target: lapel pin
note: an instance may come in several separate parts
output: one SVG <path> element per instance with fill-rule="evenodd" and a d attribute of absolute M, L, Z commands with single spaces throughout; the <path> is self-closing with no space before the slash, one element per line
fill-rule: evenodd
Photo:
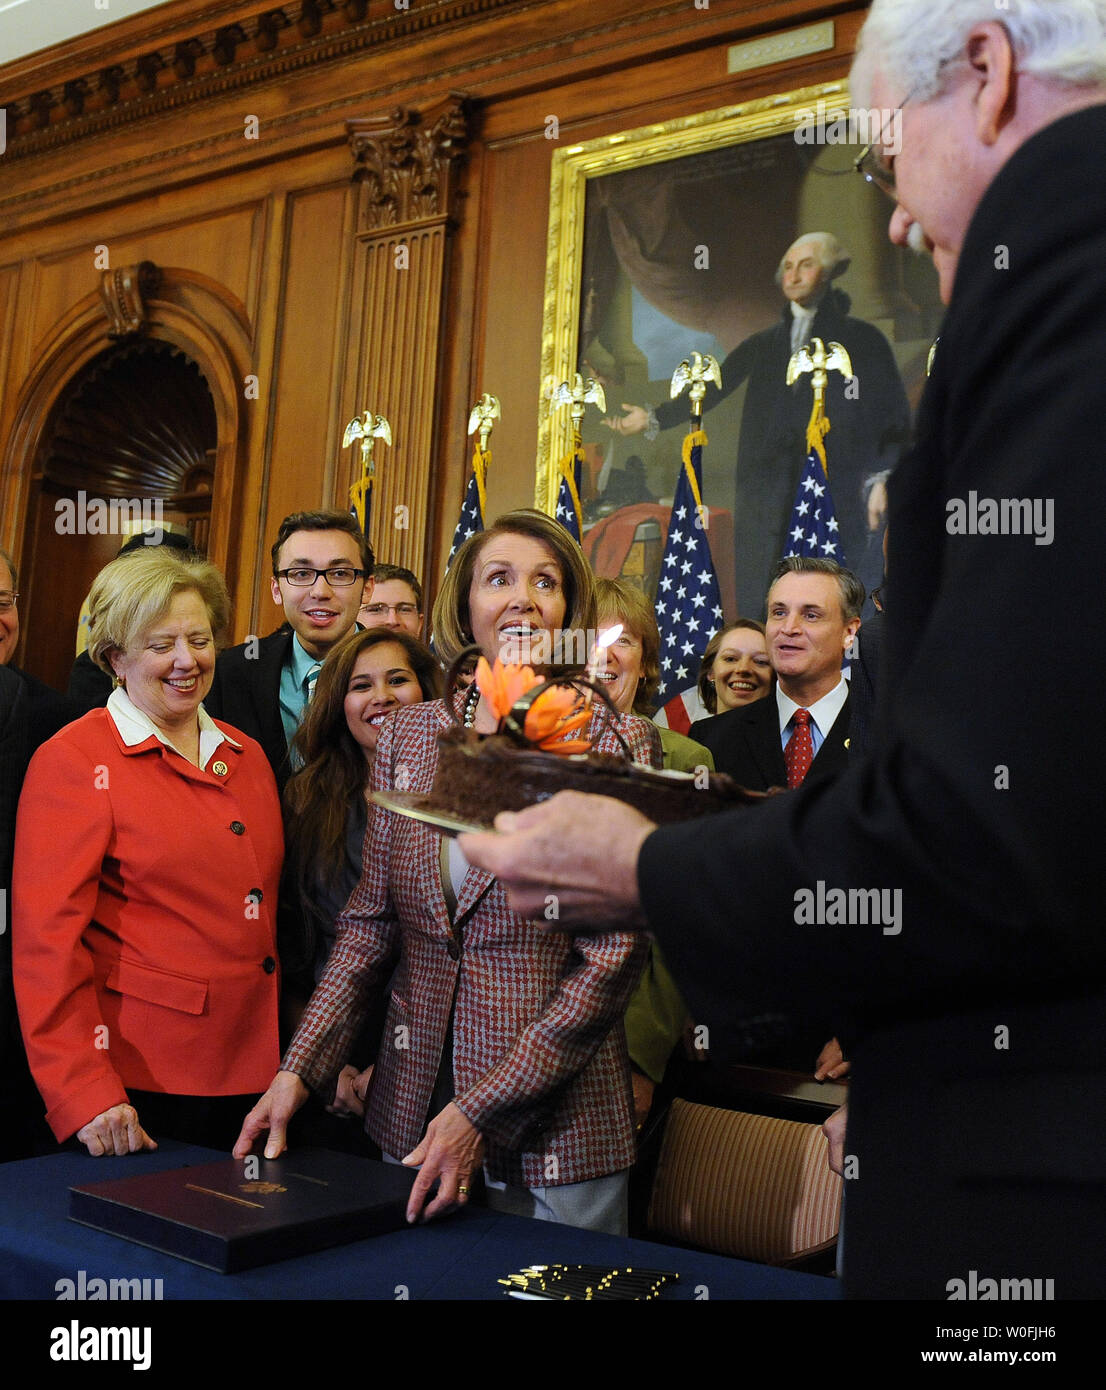
<path fill-rule="evenodd" d="M 215 775 L 221 777 L 226 775 L 228 771 L 228 765 L 223 761 L 218 759 L 212 766 L 212 770 Z"/>
<path fill-rule="evenodd" d="M 850 739 L 846 738 L 844 742 L 844 747 L 847 751 L 850 747 Z"/>

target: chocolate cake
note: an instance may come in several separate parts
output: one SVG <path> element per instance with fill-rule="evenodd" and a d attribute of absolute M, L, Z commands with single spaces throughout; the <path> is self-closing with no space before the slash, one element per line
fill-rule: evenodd
<path fill-rule="evenodd" d="M 473 823 L 491 825 L 497 812 L 519 810 L 547 799 L 564 789 L 609 796 L 629 803 L 657 824 L 683 820 L 765 799 L 765 793 L 747 791 L 724 774 L 657 772 L 639 766 L 618 755 L 595 753 L 565 755 L 529 750 L 503 734 L 483 735 L 458 726 L 439 733 L 439 763 L 427 805 Z"/>

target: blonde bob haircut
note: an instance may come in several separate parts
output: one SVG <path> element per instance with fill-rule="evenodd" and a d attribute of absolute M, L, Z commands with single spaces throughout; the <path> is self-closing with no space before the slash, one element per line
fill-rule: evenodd
<path fill-rule="evenodd" d="M 534 509 L 520 509 L 501 515 L 487 530 L 469 537 L 457 551 L 447 571 L 433 609 L 432 623 L 435 651 L 443 665 L 448 668 L 463 649 L 473 643 L 469 609 L 469 598 L 476 565 L 484 546 L 500 535 L 521 535 L 537 541 L 549 550 L 559 565 L 565 599 L 564 629 L 586 632 L 594 628 L 596 611 L 594 575 L 579 546 L 564 527 L 544 513 Z"/>
<path fill-rule="evenodd" d="M 90 622 L 88 652 L 95 664 L 110 675 L 114 674 L 109 657 L 113 651 L 128 651 L 167 613 L 176 594 L 194 590 L 204 603 L 216 642 L 223 636 L 229 620 L 230 602 L 223 575 L 211 562 L 197 558 L 189 558 L 170 548 L 158 546 L 131 552 L 109 563 L 98 573 L 89 595 Z"/>
<path fill-rule="evenodd" d="M 641 590 L 624 578 L 612 579 L 599 577 L 596 581 L 599 628 L 605 628 L 619 620 L 642 645 L 641 673 L 633 704 L 633 713 L 648 717 L 653 712 L 654 700 L 660 681 L 660 636 L 654 608 Z"/>

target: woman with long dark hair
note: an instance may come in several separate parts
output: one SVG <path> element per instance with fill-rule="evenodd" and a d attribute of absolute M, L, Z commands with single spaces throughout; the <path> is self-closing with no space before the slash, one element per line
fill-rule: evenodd
<path fill-rule="evenodd" d="M 285 1025 L 294 1030 L 315 983 L 323 974 L 334 943 L 335 922 L 360 879 L 372 772 L 379 732 L 385 720 L 400 707 L 439 697 L 442 672 L 430 651 L 410 634 L 379 627 L 351 633 L 330 652 L 319 674 L 314 696 L 293 741 L 294 757 L 303 764 L 286 785 L 284 796 L 287 856 L 285 884 L 288 923 L 283 944 L 288 979 L 285 992 Z M 365 1035 L 379 1029 L 370 1023 L 340 1076 L 332 1110 L 339 1114 L 360 1113 L 376 1039 Z"/>

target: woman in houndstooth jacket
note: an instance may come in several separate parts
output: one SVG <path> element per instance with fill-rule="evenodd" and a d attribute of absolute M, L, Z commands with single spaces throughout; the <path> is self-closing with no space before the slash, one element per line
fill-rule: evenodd
<path fill-rule="evenodd" d="M 426 1219 L 467 1201 L 471 1182 L 483 1164 L 489 1204 L 502 1210 L 624 1233 L 626 1174 L 635 1157 L 631 1097 L 622 1018 L 645 953 L 631 933 L 575 936 L 548 932 L 511 912 L 497 880 L 467 865 L 457 846 L 418 822 L 376 809 L 365 842 L 362 879 L 337 923 L 337 941 L 329 963 L 269 1092 L 247 1117 L 236 1151 L 242 1157 L 268 1128 L 267 1157 L 282 1152 L 287 1121 L 312 1090 L 329 1093 L 372 996 L 396 966 L 385 1033 L 368 1098 L 366 1128 L 385 1154 L 421 1167 L 407 1212 L 415 1220 L 436 1181 L 439 1189 L 423 1213 Z M 594 580 L 581 552 L 562 527 L 539 512 L 518 510 L 464 543 L 455 556 L 434 609 L 435 647 L 445 663 L 474 641 L 487 657 L 511 660 L 541 635 L 595 626 Z M 429 792 L 437 765 L 437 733 L 454 721 L 443 701 L 400 709 L 380 730 L 373 786 Z M 659 741 L 650 722 L 627 714 L 619 729 L 638 761 L 660 767 Z M 492 732 L 497 721 L 474 688 L 456 699 L 455 712 L 480 732 Z M 597 714 L 588 733 L 599 751 L 617 751 L 617 741 Z"/>

